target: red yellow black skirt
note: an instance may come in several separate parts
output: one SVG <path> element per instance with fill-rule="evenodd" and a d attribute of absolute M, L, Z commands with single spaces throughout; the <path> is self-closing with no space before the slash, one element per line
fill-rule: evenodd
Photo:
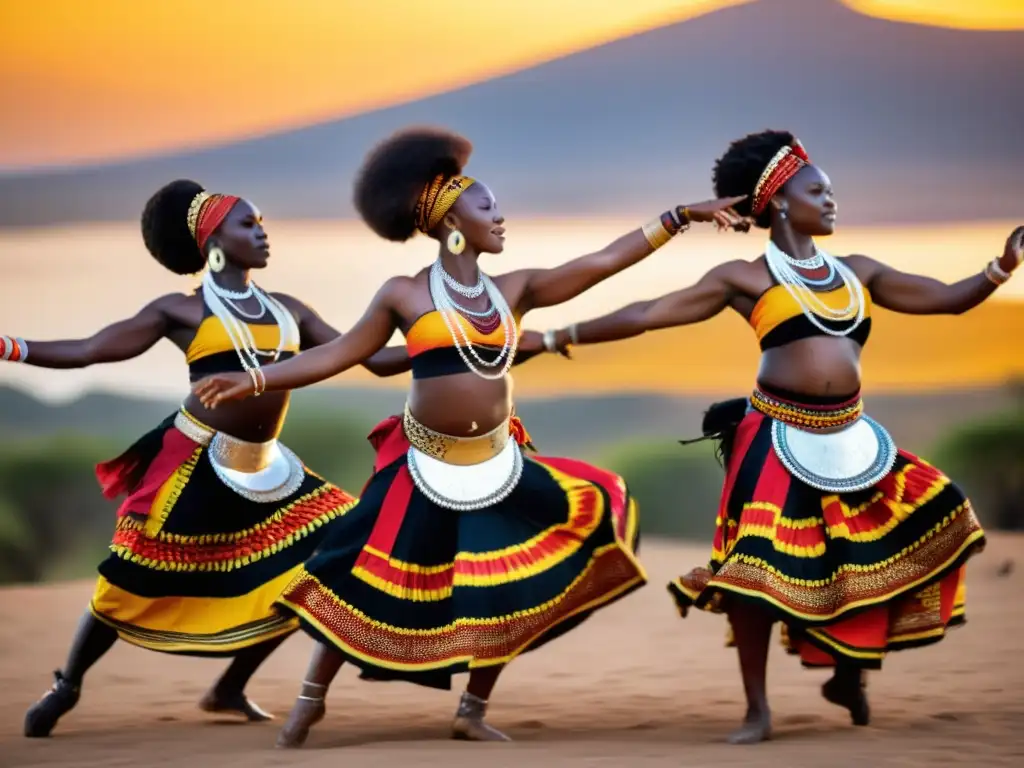
<path fill-rule="evenodd" d="M 300 618 L 304 629 L 317 640 L 340 651 L 367 679 L 407 681 L 434 688 L 450 689 L 452 675 L 475 668 L 504 664 L 579 625 L 591 613 L 643 585 L 647 579 L 635 556 L 638 539 L 638 508 L 620 477 L 576 460 L 523 456 L 521 479 L 502 501 L 471 511 L 456 511 L 429 500 L 413 480 L 407 455 L 410 444 L 399 417 L 390 417 L 369 436 L 377 451 L 375 470 L 355 508 L 336 523 L 320 552 L 307 563 L 280 599 L 281 607 Z M 522 444 L 527 438 L 513 420 L 513 439 Z"/>
<path fill-rule="evenodd" d="M 710 563 L 670 583 L 669 589 L 683 617 L 691 606 L 719 613 L 736 601 L 750 601 L 772 611 L 784 624 L 783 643 L 808 666 L 829 666 L 839 661 L 876 669 L 887 652 L 941 641 L 947 628 L 965 621 L 965 561 L 984 546 L 984 534 L 967 498 L 944 474 L 916 456 L 892 446 L 889 470 L 869 487 L 837 492 L 823 491 L 798 479 L 787 465 L 787 452 L 779 447 L 778 422 L 805 431 L 841 429 L 863 418 L 860 397 L 811 403 L 795 401 L 800 396 L 756 393 L 741 411 L 729 426 L 704 430 L 724 438 L 726 472 Z"/>
<path fill-rule="evenodd" d="M 100 574 L 90 606 L 94 617 L 114 628 L 126 642 L 156 651 L 203 656 L 231 655 L 241 649 L 298 630 L 298 622 L 274 611 L 274 601 L 321 542 L 329 526 L 355 505 L 355 499 L 306 469 L 294 455 L 278 444 L 251 444 L 220 435 L 182 411 L 136 442 L 125 454 L 96 468 L 98 477 L 107 497 L 127 496 L 120 507 L 109 556 L 98 568 Z M 246 473 L 230 467 L 269 464 L 253 476 L 263 481 L 247 488 Z"/>

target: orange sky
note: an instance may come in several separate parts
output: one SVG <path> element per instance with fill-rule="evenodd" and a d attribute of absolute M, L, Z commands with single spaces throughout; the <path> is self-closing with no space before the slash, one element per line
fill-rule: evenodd
<path fill-rule="evenodd" d="M 41 0 L 0 3 L 0 101 L 5 107 L 0 126 L 0 167 L 9 168 L 108 160 L 218 142 L 360 112 L 474 82 L 633 33 L 748 0 L 448 0 L 441 6 L 421 0 L 217 0 Z M 884 17 L 971 28 L 1024 28 L 1024 2 L 1011 0 L 843 0 L 856 10 Z"/>
<path fill-rule="evenodd" d="M 620 37 L 747 0 L 446 0 L 442 5 L 421 0 L 147 0 L 39 0 L 35 2 L 3 2 L 0 14 L 0 101 L 6 105 L 0 136 L 0 166 L 22 166 L 104 159 L 205 144 L 346 115 L 463 85 Z"/>

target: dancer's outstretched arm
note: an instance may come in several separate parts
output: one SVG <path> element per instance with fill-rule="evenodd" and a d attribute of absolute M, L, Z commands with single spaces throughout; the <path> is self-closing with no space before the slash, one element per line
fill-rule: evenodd
<path fill-rule="evenodd" d="M 291 359 L 262 367 L 259 371 L 210 375 L 193 385 L 193 392 L 207 408 L 214 408 L 222 401 L 243 399 L 266 391 L 289 390 L 305 387 L 330 378 L 366 361 L 386 344 L 397 328 L 397 297 L 409 287 L 410 278 L 396 277 L 386 282 L 376 295 L 363 315 L 350 331 L 323 345 L 302 352 Z"/>
<path fill-rule="evenodd" d="M 879 306 L 901 313 L 922 315 L 945 314 L 961 314 L 979 305 L 994 293 L 998 287 L 1021 263 L 1024 252 L 1024 225 L 1014 230 L 1006 241 L 1003 253 L 990 263 L 979 273 L 951 284 L 945 283 L 930 277 L 904 273 L 865 256 L 849 256 L 846 261 L 870 291 L 873 299 Z"/>
<path fill-rule="evenodd" d="M 299 327 L 303 350 L 328 344 L 343 334 L 329 324 L 314 310 L 309 306 L 295 298 L 286 294 L 274 294 L 296 317 Z M 411 362 L 405 345 L 394 345 L 382 349 L 366 360 L 362 362 L 363 367 L 379 377 L 388 377 L 404 373 L 411 369 Z"/>
<path fill-rule="evenodd" d="M 741 196 L 721 199 L 676 208 L 663 214 L 649 224 L 625 234 L 599 251 L 579 257 L 554 268 L 522 270 L 498 277 L 503 293 L 521 313 L 566 302 L 610 277 L 641 261 L 667 242 L 677 232 L 693 222 L 715 222 L 719 227 L 746 230 L 750 223 L 731 208 L 745 198 Z"/>
<path fill-rule="evenodd" d="M 133 317 L 114 323 L 86 338 L 49 341 L 36 341 L 4 336 L 0 336 L 0 359 L 53 369 L 73 369 L 84 368 L 95 364 L 119 362 L 139 357 L 162 339 L 174 325 L 174 310 L 189 299 L 183 294 L 169 294 L 155 300 L 144 307 Z"/>
<path fill-rule="evenodd" d="M 737 292 L 737 286 L 747 262 L 737 260 L 713 268 L 693 285 L 655 299 L 636 302 L 606 315 L 579 323 L 554 333 L 554 346 L 562 351 L 571 345 L 594 344 L 630 338 L 654 330 L 696 323 L 712 318 L 728 307 Z"/>

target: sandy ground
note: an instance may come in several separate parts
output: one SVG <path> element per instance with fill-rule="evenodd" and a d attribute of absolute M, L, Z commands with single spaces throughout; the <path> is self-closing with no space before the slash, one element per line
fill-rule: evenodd
<path fill-rule="evenodd" d="M 891 656 L 884 671 L 870 677 L 875 724 L 859 730 L 817 695 L 824 673 L 802 671 L 794 660 L 774 648 L 769 680 L 776 721 L 776 740 L 756 747 L 729 747 L 722 739 L 742 714 L 742 693 L 733 652 L 722 647 L 723 621 L 704 614 L 680 622 L 662 585 L 677 570 L 703 560 L 706 549 L 650 542 L 643 553 L 652 583 L 548 647 L 517 661 L 502 679 L 492 705 L 492 721 L 515 738 L 512 744 L 464 744 L 445 739 L 458 694 L 423 690 L 401 683 L 360 683 L 351 669 L 343 670 L 330 697 L 328 714 L 303 751 L 285 752 L 273 748 L 279 723 L 242 725 L 211 719 L 193 706 L 224 663 L 163 656 L 120 645 L 98 664 L 88 679 L 81 704 L 59 726 L 52 739 L 33 741 L 21 737 L 23 710 L 49 685 L 49 670 L 61 665 L 68 640 L 92 586 L 85 582 L 0 592 L 0 766 L 175 766 L 233 768 L 275 766 L 519 766 L 819 766 L 1024 766 L 1024 669 L 1020 657 L 1024 639 L 1024 616 L 1019 595 L 1024 581 L 1024 559 L 1009 576 L 999 573 L 1004 562 L 1024 555 L 1024 536 L 994 538 L 969 575 L 968 624 L 934 647 Z M 291 638 L 256 677 L 249 691 L 261 705 L 283 717 L 297 691 L 311 645 L 304 636 Z"/>

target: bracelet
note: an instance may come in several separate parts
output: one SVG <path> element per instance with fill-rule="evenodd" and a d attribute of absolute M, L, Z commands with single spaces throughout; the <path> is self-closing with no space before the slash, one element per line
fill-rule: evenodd
<path fill-rule="evenodd" d="M 579 343 L 578 328 L 578 324 L 574 323 L 568 327 L 568 332 L 571 344 L 578 346 L 580 342 Z"/>
<path fill-rule="evenodd" d="M 557 350 L 555 335 L 555 330 L 548 330 L 543 333 L 543 345 L 546 351 L 550 353 L 555 353 Z"/>
<path fill-rule="evenodd" d="M 642 231 L 646 240 L 654 251 L 667 244 L 672 237 L 689 228 L 690 224 L 690 216 L 688 208 L 684 206 L 677 206 L 676 208 L 664 212 L 657 218 L 649 222 L 642 227 Z"/>
<path fill-rule="evenodd" d="M 987 264 L 983 271 L 983 275 L 994 285 L 999 286 L 1005 283 L 1010 279 L 1011 273 L 1007 272 L 1000 266 L 998 257 Z"/>
<path fill-rule="evenodd" d="M 0 360 L 12 362 L 25 362 L 28 356 L 28 345 L 23 339 L 0 335 Z"/>
<path fill-rule="evenodd" d="M 253 383 L 253 396 L 258 397 L 265 391 L 266 385 L 265 374 L 260 368 L 249 368 L 247 371 Z"/>

